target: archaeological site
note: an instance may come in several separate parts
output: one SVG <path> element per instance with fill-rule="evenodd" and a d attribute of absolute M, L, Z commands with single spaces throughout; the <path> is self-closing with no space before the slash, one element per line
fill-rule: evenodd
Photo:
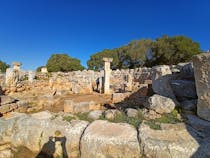
<path fill-rule="evenodd" d="M 143 67 L 132 69 L 111 70 L 110 64 L 114 59 L 103 57 L 104 69 L 100 71 L 89 70 L 65 72 L 48 72 L 45 67 L 39 72 L 23 70 L 20 66 L 25 63 L 14 62 L 12 68 L 7 68 L 6 73 L 0 73 L 0 158 L 86 158 L 191 158 L 206 158 L 210 157 L 210 53 L 204 53 L 194 56 L 192 62 L 184 63 L 180 63 L 176 65 L 162 65 L 151 67 Z"/>

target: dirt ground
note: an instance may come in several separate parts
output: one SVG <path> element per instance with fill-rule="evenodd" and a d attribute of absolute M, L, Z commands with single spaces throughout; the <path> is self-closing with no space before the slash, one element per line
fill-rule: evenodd
<path fill-rule="evenodd" d="M 69 94 L 61 97 L 59 96 L 55 96 L 59 98 L 59 102 L 54 105 L 54 106 L 50 108 L 46 108 L 43 110 L 48 110 L 52 112 L 56 112 L 63 111 L 64 100 L 68 100 L 68 99 L 73 101 L 77 103 L 80 102 L 88 102 L 93 101 L 97 103 L 102 105 L 106 104 L 110 104 L 111 102 L 111 95 L 107 95 L 96 93 L 92 93 L 94 94 Z"/>

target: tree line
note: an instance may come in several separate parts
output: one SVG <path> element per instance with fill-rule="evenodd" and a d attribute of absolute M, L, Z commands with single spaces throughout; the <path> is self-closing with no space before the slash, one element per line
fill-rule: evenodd
<path fill-rule="evenodd" d="M 132 69 L 133 68 L 145 66 L 150 67 L 163 64 L 170 65 L 177 64 L 181 62 L 186 62 L 191 61 L 193 55 L 201 53 L 201 51 L 199 43 L 195 42 L 191 39 L 187 37 L 183 36 L 176 36 L 170 37 L 165 35 L 155 40 L 148 39 L 144 39 L 132 41 L 128 44 L 124 46 L 118 48 L 112 49 L 106 49 L 102 51 L 95 54 L 91 55 L 90 59 L 87 63 L 89 69 L 94 70 L 98 70 L 103 69 L 103 64 L 102 57 L 109 57 L 113 58 L 113 62 L 111 64 L 112 69 L 123 69 L 128 68 Z"/>
<path fill-rule="evenodd" d="M 186 62 L 191 61 L 193 55 L 198 54 L 202 52 L 199 43 L 195 42 L 191 38 L 184 36 L 174 36 L 170 37 L 170 36 L 165 35 L 154 40 L 148 39 L 135 40 L 121 47 L 113 49 L 105 49 L 90 56 L 90 59 L 87 61 L 88 69 L 97 71 L 103 69 L 104 64 L 102 58 L 107 57 L 113 58 L 113 62 L 111 64 L 111 69 L 124 69 L 128 68 L 130 69 L 145 66 L 150 67 L 158 65 L 164 65 L 162 64 L 170 65 L 177 64 L 181 62 Z M 81 64 L 79 59 L 73 58 L 66 54 L 52 54 L 48 60 L 45 66 L 46 66 L 49 72 L 59 72 L 57 71 L 65 72 L 72 71 L 81 70 L 85 69 Z M 4 62 L 0 60 L 0 71 L 5 72 L 9 65 Z M 37 67 L 37 71 L 40 71 L 43 66 Z"/>

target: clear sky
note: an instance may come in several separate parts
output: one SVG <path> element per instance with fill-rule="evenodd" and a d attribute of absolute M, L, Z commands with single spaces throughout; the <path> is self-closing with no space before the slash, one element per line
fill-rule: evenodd
<path fill-rule="evenodd" d="M 10 64 L 13 61 L 19 61 L 23 63 L 23 70 L 35 69 L 39 66 L 45 65 L 51 54 L 56 53 L 66 53 L 72 57 L 79 58 L 84 66 L 91 55 L 106 48 L 115 48 L 126 44 L 134 39 L 149 38 L 154 39 L 165 34 L 170 35 L 185 35 L 200 43 L 202 50 L 210 49 L 210 0 L 0 0 L 0 59 Z"/>

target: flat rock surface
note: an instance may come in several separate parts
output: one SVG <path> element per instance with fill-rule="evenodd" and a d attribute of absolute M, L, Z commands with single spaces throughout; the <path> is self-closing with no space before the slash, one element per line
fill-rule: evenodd
<path fill-rule="evenodd" d="M 0 119 L 0 142 L 11 142 L 15 146 L 22 146 L 26 147 L 32 151 L 37 153 L 43 150 L 50 152 L 53 150 L 53 143 L 56 139 L 55 134 L 56 131 L 60 131 L 61 135 L 59 138 L 61 142 L 65 144 L 63 150 L 65 150 L 69 157 L 73 157 L 74 158 L 79 157 L 80 151 L 79 153 L 79 148 L 80 138 L 83 132 L 89 123 L 87 121 L 83 121 L 77 120 L 69 122 L 57 119 L 39 119 L 35 117 L 40 116 L 41 118 L 43 114 L 46 114 L 46 112 L 38 113 L 33 117 L 23 114 L 15 113 L 18 115 L 12 115 L 5 119 Z"/>
<path fill-rule="evenodd" d="M 90 124 L 85 131 L 83 136 L 81 140 L 81 157 L 84 158 L 106 158 L 110 157 L 115 158 L 129 158 L 140 157 L 140 150 L 138 141 L 137 136 L 137 132 L 135 128 L 128 124 L 122 123 L 113 123 L 106 121 L 101 120 L 97 120 Z"/>
<path fill-rule="evenodd" d="M 199 148 L 199 144 L 196 140 L 191 134 L 186 127 L 184 123 L 174 124 L 165 124 L 161 125 L 162 130 L 158 130 L 152 129 L 147 125 L 144 123 L 142 123 L 139 128 L 139 136 L 141 149 L 144 151 L 144 155 L 147 157 L 160 158 L 188 158 L 194 155 Z"/>

